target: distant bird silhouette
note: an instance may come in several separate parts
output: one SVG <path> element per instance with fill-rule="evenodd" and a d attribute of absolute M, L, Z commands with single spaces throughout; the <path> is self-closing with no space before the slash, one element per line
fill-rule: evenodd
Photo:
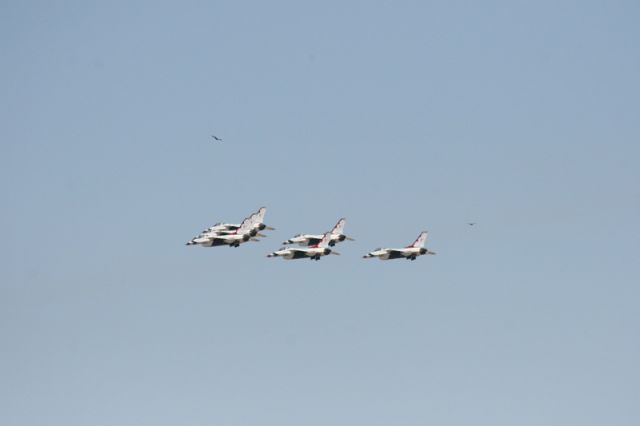
<path fill-rule="evenodd" d="M 223 141 L 223 140 L 215 135 L 211 135 L 212 138 L 217 141 Z"/>
<path fill-rule="evenodd" d="M 472 226 L 476 225 L 476 222 L 468 222 L 467 224 L 470 226 Z"/>

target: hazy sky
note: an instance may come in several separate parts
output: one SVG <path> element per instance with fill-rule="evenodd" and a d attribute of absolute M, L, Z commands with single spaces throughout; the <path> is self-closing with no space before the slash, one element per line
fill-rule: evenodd
<path fill-rule="evenodd" d="M 318 2 L 5 1 L 0 4 L 0 191 L 2 196 L 0 254 L 0 424 L 16 426 L 247 425 L 637 426 L 640 422 L 640 120 L 640 3 L 633 1 L 488 1 Z M 268 206 L 267 223 L 278 228 L 262 241 L 233 249 L 183 246 L 199 230 L 220 220 L 236 222 L 262 205 Z M 264 258 L 295 232 L 325 232 L 343 215 L 354 241 L 339 245 L 341 254 L 314 262 Z M 406 246 L 425 228 L 431 232 L 426 246 L 439 253 L 413 262 L 364 260 L 360 256 L 379 246 Z M 226 141 L 214 144 L 211 133 Z"/>

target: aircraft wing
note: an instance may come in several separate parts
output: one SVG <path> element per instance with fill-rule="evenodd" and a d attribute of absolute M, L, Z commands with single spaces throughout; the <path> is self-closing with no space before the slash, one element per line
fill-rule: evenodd
<path fill-rule="evenodd" d="M 390 256 L 390 258 L 407 257 L 411 254 L 410 253 L 404 250 L 394 249 L 389 249 L 388 252 Z"/>
<path fill-rule="evenodd" d="M 236 236 L 236 234 L 231 234 L 227 235 L 213 235 L 208 238 L 215 244 L 216 243 L 227 243 L 234 240 Z"/>
<path fill-rule="evenodd" d="M 229 240 L 225 238 L 220 238 L 224 236 L 217 236 L 213 237 L 209 237 L 211 244 L 215 245 L 216 244 L 223 244 L 228 242 Z"/>
<path fill-rule="evenodd" d="M 289 251 L 295 255 L 293 256 L 299 256 L 297 257 L 306 256 L 310 256 L 312 255 L 310 251 L 308 250 L 303 249 L 299 248 L 290 248 Z"/>
<path fill-rule="evenodd" d="M 307 244 L 310 246 L 313 245 L 318 245 L 322 238 L 313 237 L 309 237 L 307 240 Z"/>

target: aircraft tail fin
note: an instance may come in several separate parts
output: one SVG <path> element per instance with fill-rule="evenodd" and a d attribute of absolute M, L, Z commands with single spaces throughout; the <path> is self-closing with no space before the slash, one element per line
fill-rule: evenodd
<path fill-rule="evenodd" d="M 411 245 L 407 246 L 409 248 L 423 248 L 427 239 L 428 233 L 427 231 L 422 231 L 416 239 Z"/>
<path fill-rule="evenodd" d="M 251 231 L 255 222 L 255 214 L 252 214 L 252 215 L 244 219 L 237 230 L 236 231 L 237 234 L 245 234 Z"/>
<path fill-rule="evenodd" d="M 334 234 L 343 234 L 344 232 L 344 228 L 346 223 L 346 219 L 345 218 L 341 218 L 335 225 L 332 230 L 331 232 Z"/>
<path fill-rule="evenodd" d="M 328 233 L 325 233 L 320 241 L 313 247 L 320 248 L 326 248 L 328 247 L 331 240 L 331 237 L 332 233 L 330 232 L 326 232 Z"/>
<path fill-rule="evenodd" d="M 265 216 L 266 212 L 266 207 L 262 207 L 255 213 L 256 217 L 256 223 L 263 223 L 264 221 Z"/>

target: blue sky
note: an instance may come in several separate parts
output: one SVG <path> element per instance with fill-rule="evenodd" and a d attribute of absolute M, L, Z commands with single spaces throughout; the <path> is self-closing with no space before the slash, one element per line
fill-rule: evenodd
<path fill-rule="evenodd" d="M 341 2 L 29 2 L 4 2 L 0 7 L 0 75 L 2 82 L 0 165 L 1 221 L 5 236 L 0 244 L 0 423 L 15 425 L 300 425 L 637 425 L 640 420 L 639 266 L 640 158 L 639 5 L 631 1 Z M 236 249 L 184 247 L 185 240 L 217 221 L 237 221 L 265 204 L 268 223 L 278 228 L 262 241 Z M 344 216 L 354 241 L 339 245 L 341 255 L 314 262 L 264 258 L 297 232 L 323 232 Z M 378 246 L 406 246 L 423 228 L 431 231 L 427 245 L 439 255 L 410 262 L 363 261 L 360 256 Z M 212 143 L 211 133 L 223 137 L 225 143 Z"/>

